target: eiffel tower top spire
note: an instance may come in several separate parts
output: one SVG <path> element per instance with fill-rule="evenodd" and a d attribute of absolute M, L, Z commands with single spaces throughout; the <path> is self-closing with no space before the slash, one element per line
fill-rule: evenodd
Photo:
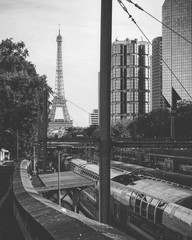
<path fill-rule="evenodd" d="M 62 37 L 60 33 L 60 24 L 59 27 L 59 31 L 58 35 L 56 39 L 57 45 L 57 56 L 56 67 L 56 71 L 55 88 L 55 92 L 57 95 L 57 96 L 65 98 L 64 89 L 63 71 L 62 62 Z"/>
<path fill-rule="evenodd" d="M 59 25 L 59 36 L 60 34 L 60 23 Z"/>
<path fill-rule="evenodd" d="M 62 37 L 60 33 L 60 23 L 59 25 L 59 32 L 57 38 L 56 42 L 57 41 L 58 42 L 62 42 Z"/>

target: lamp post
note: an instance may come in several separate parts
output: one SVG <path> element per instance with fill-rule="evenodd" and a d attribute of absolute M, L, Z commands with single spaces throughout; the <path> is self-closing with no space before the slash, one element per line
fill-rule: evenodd
<path fill-rule="evenodd" d="M 36 172 L 37 157 L 36 154 L 36 149 L 39 145 L 36 141 L 33 146 L 33 166 L 34 174 L 36 175 L 37 170 Z"/>
<path fill-rule="evenodd" d="M 58 154 L 58 205 L 61 206 L 61 198 L 60 183 L 60 159 L 62 147 L 61 146 L 57 146 Z"/>
<path fill-rule="evenodd" d="M 10 133 L 16 137 L 16 161 L 20 160 L 19 159 L 19 133 L 17 128 L 16 133 L 10 128 L 9 128 L 6 130 L 4 131 Z"/>

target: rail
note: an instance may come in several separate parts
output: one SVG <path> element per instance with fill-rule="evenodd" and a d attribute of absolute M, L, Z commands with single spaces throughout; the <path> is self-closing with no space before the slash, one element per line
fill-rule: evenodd
<path fill-rule="evenodd" d="M 153 139 L 155 138 L 150 139 L 140 138 L 142 139 L 136 138 L 138 139 L 128 138 L 121 138 L 113 139 L 112 137 L 111 142 L 112 146 L 117 147 L 127 147 L 134 148 L 132 147 L 149 148 L 191 148 L 192 146 L 192 141 L 179 140 L 175 140 L 169 139 L 168 140 L 164 139 Z M 81 146 L 80 144 L 88 143 L 91 144 L 95 144 L 100 142 L 100 139 L 96 138 L 80 138 L 82 139 L 74 138 L 47 138 L 48 146 L 52 146 L 61 145 L 67 146 L 69 143 L 74 146 Z"/>

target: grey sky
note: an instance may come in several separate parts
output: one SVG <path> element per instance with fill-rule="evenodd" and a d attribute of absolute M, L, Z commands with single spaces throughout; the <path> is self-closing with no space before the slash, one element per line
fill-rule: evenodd
<path fill-rule="evenodd" d="M 12 37 L 14 41 L 24 41 L 29 52 L 31 61 L 36 65 L 37 70 L 40 75 L 45 74 L 49 85 L 54 89 L 56 64 L 56 37 L 58 33 L 58 26 L 61 25 L 61 34 L 63 38 L 63 63 L 65 94 L 67 99 L 77 105 L 89 112 L 98 107 L 98 77 L 100 57 L 100 0 L 70 0 L 72 1 L 63 0 L 0 0 L 0 40 Z M 113 25 L 112 42 L 117 38 L 121 40 L 128 38 L 132 39 L 136 38 L 145 40 L 143 36 L 121 8 L 116 0 L 113 0 Z M 150 40 L 161 35 L 161 25 L 144 13 L 135 8 L 132 4 L 124 1 L 129 11 Z M 135 3 L 139 4 L 147 11 L 159 19 L 161 19 L 161 8 L 164 0 L 135 0 Z M 75 122 L 75 125 L 84 126 L 88 126 L 88 114 L 74 106 L 68 102 L 67 104 L 70 115 Z"/>

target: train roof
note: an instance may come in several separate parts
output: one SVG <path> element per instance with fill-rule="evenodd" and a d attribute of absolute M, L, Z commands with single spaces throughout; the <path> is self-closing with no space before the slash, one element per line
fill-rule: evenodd
<path fill-rule="evenodd" d="M 141 166 L 133 164 L 129 164 L 122 162 L 112 160 L 111 162 L 111 166 L 113 167 L 117 167 L 118 169 L 118 167 L 125 170 L 130 172 L 130 173 L 136 170 L 140 169 L 144 169 L 146 167 L 142 166 Z"/>
<path fill-rule="evenodd" d="M 138 180 L 126 186 L 137 191 L 142 192 L 146 194 L 156 198 L 161 199 L 167 202 L 176 203 L 182 200 L 184 200 L 190 198 L 191 198 L 192 201 L 192 191 L 188 189 L 186 189 L 169 184 L 160 181 L 149 179 L 141 179 L 143 180 Z"/>
<path fill-rule="evenodd" d="M 152 197 L 153 198 L 160 199 L 166 202 L 172 203 L 176 203 L 182 206 L 187 206 L 192 209 L 192 191 L 189 189 L 180 187 L 176 185 L 169 183 L 164 182 L 159 179 L 146 179 L 138 177 L 138 178 L 131 175 L 126 171 L 124 171 L 116 169 L 111 169 L 111 180 L 119 183 L 122 184 L 128 188 L 132 191 L 134 191 L 139 192 Z M 84 160 L 80 159 L 72 159 L 74 160 L 70 160 L 81 169 L 86 170 L 95 174 L 99 176 L 99 165 L 94 163 L 88 162 Z"/>
<path fill-rule="evenodd" d="M 177 184 L 175 185 L 179 184 L 182 186 L 184 186 L 192 188 L 192 175 L 189 175 L 176 172 L 171 172 L 160 170 L 138 165 L 128 163 L 116 161 L 111 161 L 111 167 L 113 168 L 125 170 L 132 174 L 140 176 L 148 176 L 154 178 L 161 179 Z"/>
<path fill-rule="evenodd" d="M 80 167 L 92 172 L 96 173 L 99 177 L 99 165 L 94 163 L 88 162 L 86 160 L 78 159 L 72 159 L 71 161 L 75 164 L 76 164 Z M 111 169 L 110 176 L 111 180 L 112 179 L 120 175 L 123 175 L 129 172 L 126 171 L 124 170 Z"/>

